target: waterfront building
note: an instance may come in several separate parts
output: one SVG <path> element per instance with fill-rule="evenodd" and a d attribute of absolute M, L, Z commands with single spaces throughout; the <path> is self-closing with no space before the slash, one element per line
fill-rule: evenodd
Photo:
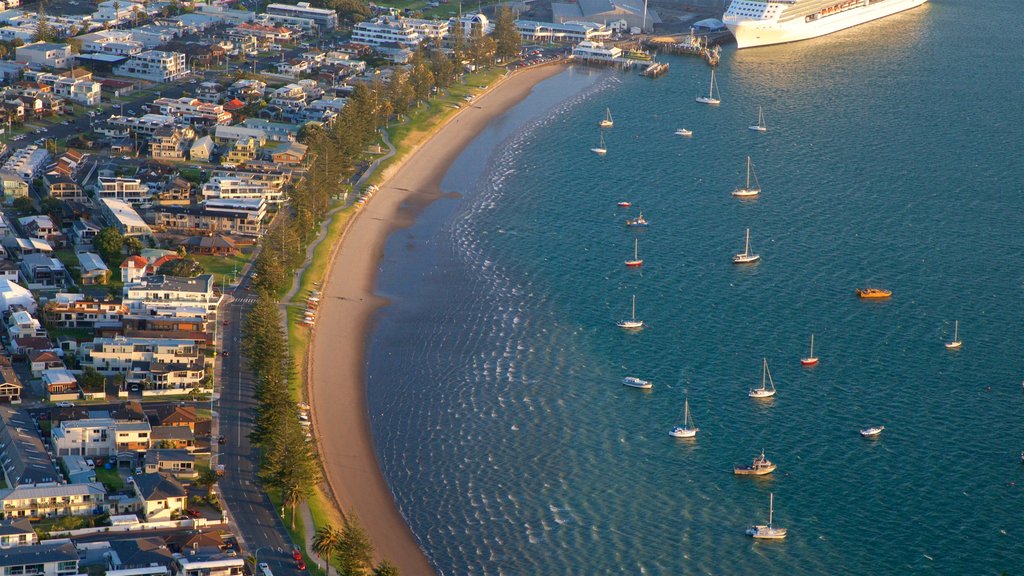
<path fill-rule="evenodd" d="M 204 274 L 193 278 L 186 278 L 158 275 L 144 277 L 137 282 L 125 284 L 123 291 L 123 302 L 132 313 L 143 313 L 153 308 L 168 307 L 200 307 L 210 312 L 216 312 L 222 296 L 214 291 L 214 283 L 212 274 Z"/>
<path fill-rule="evenodd" d="M 542 22 L 527 20 L 516 20 L 515 25 L 523 41 L 543 43 L 553 42 L 558 43 L 577 43 L 585 41 L 602 41 L 611 38 L 613 30 L 605 25 L 591 22 L 583 22 L 571 21 L 562 23 Z"/>
<path fill-rule="evenodd" d="M 276 3 L 268 5 L 265 12 L 269 14 L 274 14 L 308 19 L 314 21 L 321 32 L 331 31 L 336 29 L 338 25 L 338 18 L 336 10 L 328 9 L 314 8 L 307 2 L 300 2 L 296 5 L 282 4 Z"/>

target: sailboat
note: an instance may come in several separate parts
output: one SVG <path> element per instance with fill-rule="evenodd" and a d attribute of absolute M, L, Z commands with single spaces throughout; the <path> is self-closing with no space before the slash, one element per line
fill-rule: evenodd
<path fill-rule="evenodd" d="M 628 267 L 641 267 L 643 264 L 643 260 L 638 258 L 638 239 L 635 239 L 634 258 L 630 260 L 625 260 L 625 265 Z"/>
<path fill-rule="evenodd" d="M 787 534 L 787 529 L 783 528 L 773 527 L 773 493 L 770 493 L 770 504 L 768 525 L 756 525 L 747 529 L 747 534 L 757 539 L 784 539 Z"/>
<path fill-rule="evenodd" d="M 757 262 L 760 258 L 759 254 L 751 253 L 749 245 L 749 227 L 746 231 L 745 252 L 737 254 L 733 256 L 733 263 L 738 264 L 744 264 Z"/>
<path fill-rule="evenodd" d="M 682 426 L 675 427 L 668 433 L 672 436 L 678 438 L 694 438 L 699 430 L 695 425 L 690 414 L 687 397 L 684 401 L 684 421 Z"/>
<path fill-rule="evenodd" d="M 644 217 L 641 211 L 637 217 L 632 219 L 627 219 L 626 224 L 629 227 L 646 227 L 650 224 Z"/>
<path fill-rule="evenodd" d="M 955 328 L 953 341 L 945 343 L 945 348 L 950 349 L 957 349 L 961 347 L 962 343 L 958 337 L 958 319 L 955 323 Z"/>
<path fill-rule="evenodd" d="M 819 360 L 814 354 L 814 336 L 812 333 L 810 344 L 810 353 L 808 357 L 801 359 L 801 365 L 806 366 L 812 366 L 817 364 Z"/>
<path fill-rule="evenodd" d="M 759 399 L 773 397 L 776 393 L 774 383 L 771 377 L 766 358 L 763 359 L 763 367 L 762 382 L 760 388 L 751 389 L 748 394 L 749 397 Z"/>
<path fill-rule="evenodd" d="M 709 94 L 707 97 L 699 96 L 695 98 L 696 102 L 712 105 L 720 105 L 720 96 L 715 78 L 715 69 L 712 67 L 711 74 L 711 79 L 709 89 Z"/>
<path fill-rule="evenodd" d="M 750 156 L 747 156 L 747 162 L 746 185 L 743 187 L 735 189 L 732 193 L 733 196 L 740 197 L 750 197 L 757 196 L 761 190 L 756 174 L 753 168 Z M 751 176 L 753 175 L 755 187 L 751 187 Z"/>
<path fill-rule="evenodd" d="M 758 120 L 756 125 L 749 126 L 749 130 L 761 132 L 766 132 L 767 128 L 764 120 L 763 109 L 759 105 L 758 116 Z"/>
<path fill-rule="evenodd" d="M 612 116 L 610 110 L 610 108 L 606 108 L 606 114 L 604 118 L 598 123 L 601 128 L 612 128 L 614 124 Z"/>
<path fill-rule="evenodd" d="M 592 152 L 599 156 L 603 156 L 607 153 L 607 149 L 605 147 L 605 143 L 603 137 L 603 131 L 600 135 L 600 142 L 599 146 L 591 149 Z"/>
<path fill-rule="evenodd" d="M 635 311 L 635 303 L 636 299 L 634 294 L 632 298 L 632 308 L 631 319 L 627 320 L 621 320 L 616 323 L 618 327 L 629 330 L 637 330 L 642 329 L 645 325 L 643 321 L 636 318 Z"/>

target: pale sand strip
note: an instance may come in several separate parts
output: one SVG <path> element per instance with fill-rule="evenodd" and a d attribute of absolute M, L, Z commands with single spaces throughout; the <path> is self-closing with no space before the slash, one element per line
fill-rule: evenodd
<path fill-rule="evenodd" d="M 566 69 L 562 64 L 519 71 L 496 83 L 492 89 L 461 110 L 416 151 L 389 169 L 385 183 L 346 229 L 326 276 L 318 323 L 311 347 L 309 392 L 314 425 L 328 485 L 344 511 L 354 511 L 376 547 L 377 555 L 397 565 L 404 576 L 421 576 L 434 571 L 399 511 L 378 465 L 369 424 L 365 395 L 364 352 L 375 310 L 384 303 L 373 294 L 379 264 L 387 237 L 395 230 L 408 225 L 421 207 L 440 196 L 440 181 L 459 154 L 487 124 L 526 97 L 535 84 Z"/>

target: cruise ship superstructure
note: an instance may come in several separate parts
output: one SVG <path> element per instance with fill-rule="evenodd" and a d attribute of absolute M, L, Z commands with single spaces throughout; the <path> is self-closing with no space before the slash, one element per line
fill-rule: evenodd
<path fill-rule="evenodd" d="M 744 48 L 799 41 L 828 34 L 919 6 L 928 0 L 733 0 L 721 19 L 735 37 L 739 48 Z"/>

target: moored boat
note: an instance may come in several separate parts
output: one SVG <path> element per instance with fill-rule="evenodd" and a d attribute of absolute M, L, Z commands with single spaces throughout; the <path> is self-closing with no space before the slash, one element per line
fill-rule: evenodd
<path fill-rule="evenodd" d="M 856 292 L 861 299 L 883 299 L 891 297 L 892 291 L 883 289 L 873 288 L 866 288 L 862 289 L 858 288 Z"/>
<path fill-rule="evenodd" d="M 745 251 L 743 253 L 735 254 L 732 259 L 734 264 L 747 264 L 757 262 L 760 258 L 759 254 L 752 253 L 750 250 L 750 233 L 749 228 L 746 231 Z"/>
<path fill-rule="evenodd" d="M 699 430 L 695 425 L 690 414 L 687 398 L 684 402 L 684 422 L 682 426 L 677 426 L 670 430 L 669 434 L 674 437 L 679 438 L 694 438 Z"/>
<path fill-rule="evenodd" d="M 617 207 L 629 207 L 631 206 L 631 202 L 627 201 L 621 201 L 617 202 Z"/>
<path fill-rule="evenodd" d="M 614 124 L 612 116 L 610 110 L 610 108 L 606 108 L 606 114 L 604 118 L 599 122 L 599 126 L 606 129 L 608 128 L 612 128 Z"/>
<path fill-rule="evenodd" d="M 627 219 L 626 225 L 630 227 L 646 227 L 649 225 L 648 221 L 644 217 L 642 212 L 635 218 L 631 219 Z"/>
<path fill-rule="evenodd" d="M 768 525 L 756 525 L 747 529 L 747 534 L 757 539 L 784 539 L 787 534 L 787 528 L 773 527 L 773 492 L 770 495 L 770 507 Z"/>
<path fill-rule="evenodd" d="M 634 388 L 643 389 L 651 389 L 653 386 L 652 382 L 636 377 L 632 376 L 628 376 L 623 379 L 623 385 Z"/>
<path fill-rule="evenodd" d="M 596 148 L 591 148 L 591 151 L 598 156 L 602 156 L 606 155 L 607 151 L 603 137 L 603 131 L 600 136 L 600 141 L 599 146 L 595 147 Z"/>
<path fill-rule="evenodd" d="M 759 106 L 758 113 L 758 121 L 756 125 L 752 125 L 747 128 L 752 131 L 763 132 L 767 131 L 767 129 L 764 118 L 763 111 L 762 107 Z"/>
<path fill-rule="evenodd" d="M 736 197 L 742 198 L 746 198 L 758 196 L 761 190 L 756 173 L 753 168 L 751 157 L 747 156 L 747 161 L 746 182 L 745 186 L 735 189 L 731 194 Z M 751 179 L 752 175 L 754 180 L 754 186 L 751 186 Z"/>
<path fill-rule="evenodd" d="M 750 465 L 740 465 L 734 466 L 734 475 L 764 475 L 769 474 L 775 470 L 777 466 L 766 458 L 763 448 L 760 455 L 755 457 Z"/>
<path fill-rule="evenodd" d="M 641 330 L 645 325 L 643 321 L 636 318 L 635 309 L 636 299 L 635 294 L 632 298 L 632 306 L 631 319 L 627 320 L 621 320 L 616 323 L 618 327 L 628 330 Z"/>
<path fill-rule="evenodd" d="M 810 352 L 808 357 L 800 359 L 801 365 L 806 366 L 812 366 L 818 364 L 819 359 L 814 354 L 814 336 L 812 333 L 810 344 Z"/>
<path fill-rule="evenodd" d="M 886 428 L 883 426 L 874 426 L 869 428 L 861 429 L 860 433 L 863 437 L 870 438 L 878 437 L 882 432 Z"/>
<path fill-rule="evenodd" d="M 676 135 L 684 137 L 691 137 L 693 133 L 691 130 L 684 128 L 678 128 L 675 132 Z"/>
<path fill-rule="evenodd" d="M 763 358 L 763 367 L 762 382 L 760 387 L 749 391 L 748 396 L 757 399 L 763 399 L 772 397 L 777 393 L 768 366 L 766 358 Z"/>
<path fill-rule="evenodd" d="M 962 346 L 962 342 L 958 339 L 958 319 L 955 323 L 954 337 L 952 341 L 948 342 L 944 345 L 946 349 L 958 349 Z"/>
<path fill-rule="evenodd" d="M 634 268 L 638 267 L 642 267 L 644 261 L 638 257 L 638 239 L 635 239 L 634 254 L 634 258 L 630 260 L 625 260 L 625 266 Z"/>
<path fill-rule="evenodd" d="M 695 98 L 695 102 L 711 105 L 719 105 L 721 101 L 715 76 L 715 69 L 712 68 L 711 73 L 711 77 L 708 96 L 699 96 Z"/>

